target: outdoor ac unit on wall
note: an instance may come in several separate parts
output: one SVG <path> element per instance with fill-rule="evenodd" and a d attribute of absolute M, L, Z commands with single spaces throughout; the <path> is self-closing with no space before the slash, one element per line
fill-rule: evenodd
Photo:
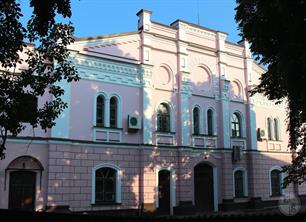
<path fill-rule="evenodd" d="M 141 116 L 137 115 L 128 115 L 128 128 L 131 129 L 141 129 Z"/>
<path fill-rule="evenodd" d="M 267 129 L 262 128 L 258 128 L 258 132 L 257 133 L 259 141 L 260 140 L 268 139 L 268 134 Z"/>

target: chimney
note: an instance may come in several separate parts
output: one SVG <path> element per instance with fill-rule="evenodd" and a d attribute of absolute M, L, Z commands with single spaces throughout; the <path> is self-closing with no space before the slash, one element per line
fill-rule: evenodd
<path fill-rule="evenodd" d="M 150 31 L 151 27 L 151 22 L 150 17 L 152 13 L 152 11 L 143 9 L 141 9 L 136 15 L 139 17 L 138 22 L 138 30 L 142 29 L 142 30 L 146 31 Z"/>

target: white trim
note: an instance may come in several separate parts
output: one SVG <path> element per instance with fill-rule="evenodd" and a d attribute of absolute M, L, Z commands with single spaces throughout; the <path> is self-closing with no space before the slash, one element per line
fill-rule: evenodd
<path fill-rule="evenodd" d="M 117 166 L 113 164 L 109 163 L 103 163 L 96 165 L 92 170 L 92 194 L 91 203 L 94 204 L 95 204 L 95 174 L 98 169 L 105 168 L 107 167 L 116 170 L 116 191 L 115 202 L 117 203 L 121 203 L 121 182 L 122 174 L 121 169 Z"/>
<path fill-rule="evenodd" d="M 170 172 L 170 215 L 173 215 L 173 209 L 176 205 L 176 176 L 175 171 L 174 169 L 170 167 L 166 167 L 156 166 L 155 171 L 155 179 L 156 183 L 155 188 L 156 196 L 155 194 L 156 199 L 155 200 L 155 205 L 157 209 L 159 207 L 158 186 L 159 180 L 159 175 L 158 175 L 161 170 L 166 170 Z"/>
<path fill-rule="evenodd" d="M 203 124 L 204 120 L 203 115 L 203 111 L 200 105 L 198 104 L 194 104 L 192 108 L 192 115 L 191 113 L 192 122 L 191 127 L 192 125 L 192 134 L 194 134 L 194 114 L 193 112 L 195 108 L 198 108 L 199 110 L 199 117 L 198 121 L 199 129 L 199 134 L 203 134 L 204 133 Z"/>
<path fill-rule="evenodd" d="M 121 143 L 122 141 L 122 130 L 120 129 L 114 129 L 100 128 L 102 129 L 98 128 L 94 128 L 93 131 L 93 141 L 97 141 L 97 142 L 101 141 L 108 142 L 116 142 Z M 109 138 L 109 134 L 111 133 L 119 133 L 119 141 L 110 141 Z M 106 138 L 107 136 L 106 140 L 97 140 L 96 134 L 98 133 L 96 132 L 106 132 Z"/>
<path fill-rule="evenodd" d="M 139 65 L 135 64 L 129 64 L 116 61 L 111 62 L 104 58 L 95 58 L 91 56 L 85 55 L 77 54 L 73 61 L 74 65 L 78 68 L 78 72 L 81 79 L 91 80 L 108 83 L 115 84 L 125 85 L 133 87 L 141 87 L 141 81 L 138 77 Z M 133 62 L 132 60 L 128 62 Z"/>
<path fill-rule="evenodd" d="M 235 196 L 235 175 L 236 171 L 242 171 L 243 173 L 243 191 L 244 197 L 248 197 L 248 178 L 246 169 L 242 167 L 238 167 L 233 170 L 233 197 L 236 198 L 240 198 Z"/>
<path fill-rule="evenodd" d="M 93 105 L 94 108 L 93 109 L 93 126 L 96 126 L 96 116 L 97 104 L 97 100 L 98 96 L 102 95 L 104 98 L 104 107 L 103 114 L 104 112 L 104 117 L 103 122 L 104 120 L 104 124 L 105 126 L 106 118 L 106 113 L 105 111 L 106 103 L 108 100 L 108 95 L 104 92 L 99 92 L 95 95 Z"/>
<path fill-rule="evenodd" d="M 231 113 L 230 118 L 230 133 L 231 137 L 233 136 L 232 133 L 232 129 L 231 124 L 232 124 L 231 120 L 233 115 L 236 113 L 240 116 L 237 117 L 240 118 L 240 136 L 243 138 L 247 137 L 246 136 L 246 131 L 245 118 L 242 112 L 238 110 L 235 110 Z"/>
<path fill-rule="evenodd" d="M 155 108 L 155 131 L 157 131 L 157 116 L 158 106 L 163 103 L 167 105 L 169 109 L 170 115 L 170 131 L 171 133 L 175 133 L 175 112 L 174 108 L 171 103 L 170 101 L 166 100 L 160 100 L 160 101 L 156 103 Z"/>
<path fill-rule="evenodd" d="M 199 162 L 194 165 L 193 164 L 192 177 L 192 188 L 193 186 L 192 199 L 193 205 L 195 205 L 195 186 L 194 181 L 195 179 L 194 174 L 194 170 L 196 166 L 203 163 L 208 165 L 212 167 L 213 169 L 213 192 L 214 198 L 213 196 L 214 202 L 214 212 L 218 212 L 219 211 L 218 207 L 219 203 L 218 194 L 218 171 L 217 166 L 216 166 L 210 162 L 206 161 L 202 161 L 200 162 Z"/>
<path fill-rule="evenodd" d="M 269 182 L 269 188 L 270 198 L 272 195 L 272 189 L 271 176 L 271 172 L 274 170 L 279 170 L 281 172 L 280 177 L 280 186 L 282 186 L 283 181 L 284 177 L 284 173 L 282 172 L 282 168 L 279 166 L 274 166 L 270 168 L 269 171 L 269 176 L 268 174 Z M 284 195 L 285 194 L 284 189 L 281 188 L 281 195 Z"/>
<path fill-rule="evenodd" d="M 238 79 L 234 79 L 232 82 L 232 83 L 236 83 L 239 88 L 239 94 L 237 95 L 233 94 L 232 97 L 232 99 L 237 100 L 244 100 L 244 90 L 242 84 Z M 235 98 L 235 96 L 238 96 L 238 98 Z M 231 88 L 233 87 L 231 83 Z"/>

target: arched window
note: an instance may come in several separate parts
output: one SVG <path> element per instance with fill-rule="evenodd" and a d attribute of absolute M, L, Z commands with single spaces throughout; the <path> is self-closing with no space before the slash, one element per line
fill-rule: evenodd
<path fill-rule="evenodd" d="M 198 107 L 195 107 L 193 110 L 193 132 L 195 135 L 199 135 L 200 133 L 199 127 L 200 117 L 200 111 Z"/>
<path fill-rule="evenodd" d="M 157 131 L 162 132 L 170 132 L 170 115 L 169 108 L 166 104 L 162 103 L 158 106 L 157 113 Z"/>
<path fill-rule="evenodd" d="M 274 121 L 274 133 L 275 137 L 274 137 L 276 141 L 279 141 L 280 140 L 279 131 L 279 122 L 277 118 L 275 118 Z"/>
<path fill-rule="evenodd" d="M 273 130 L 272 126 L 273 128 L 273 123 L 271 118 L 269 118 L 267 119 L 268 129 L 268 140 L 272 140 L 273 138 Z"/>
<path fill-rule="evenodd" d="M 207 132 L 208 136 L 212 136 L 213 134 L 213 112 L 210 108 L 207 112 Z"/>
<path fill-rule="evenodd" d="M 244 197 L 245 192 L 244 191 L 245 187 L 244 189 L 244 172 L 241 170 L 237 170 L 236 172 L 235 170 L 234 177 L 235 193 L 235 197 Z"/>
<path fill-rule="evenodd" d="M 111 97 L 110 102 L 110 127 L 116 128 L 117 127 L 118 109 L 118 101 L 116 97 Z"/>
<path fill-rule="evenodd" d="M 271 184 L 271 195 L 274 196 L 279 196 L 282 194 L 281 181 L 282 183 L 281 179 L 282 181 L 281 175 L 281 171 L 277 169 L 273 169 L 275 170 L 272 170 L 270 174 Z"/>
<path fill-rule="evenodd" d="M 241 137 L 241 119 L 239 114 L 238 113 L 234 113 L 231 118 L 231 125 L 232 137 L 237 137 L 237 138 Z"/>
<path fill-rule="evenodd" d="M 99 95 L 96 100 L 96 126 L 103 127 L 105 123 L 104 117 L 105 101 L 104 96 L 100 95 Z"/>
<path fill-rule="evenodd" d="M 96 203 L 100 203 L 115 202 L 116 198 L 116 174 L 117 174 L 116 170 L 108 167 L 104 167 L 97 170 L 96 169 L 95 178 L 95 201 Z"/>

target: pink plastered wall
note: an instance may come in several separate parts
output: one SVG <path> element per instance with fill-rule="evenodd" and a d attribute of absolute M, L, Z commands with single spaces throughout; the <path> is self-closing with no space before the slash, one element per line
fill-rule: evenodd
<path fill-rule="evenodd" d="M 95 124 L 94 119 L 95 119 L 94 112 L 94 102 L 96 97 L 98 93 L 103 92 L 110 96 L 110 95 L 114 93 L 120 96 L 122 111 L 122 119 L 118 121 L 122 121 L 122 142 L 131 143 L 139 143 L 139 132 L 129 133 L 127 129 L 127 119 L 129 114 L 141 114 L 140 105 L 142 103 L 142 99 L 140 93 L 141 92 L 139 88 L 130 87 L 126 86 L 114 87 L 113 85 L 96 81 L 82 80 L 78 82 L 72 84 L 71 89 L 70 118 L 70 139 L 85 140 L 93 141 L 93 128 Z"/>

